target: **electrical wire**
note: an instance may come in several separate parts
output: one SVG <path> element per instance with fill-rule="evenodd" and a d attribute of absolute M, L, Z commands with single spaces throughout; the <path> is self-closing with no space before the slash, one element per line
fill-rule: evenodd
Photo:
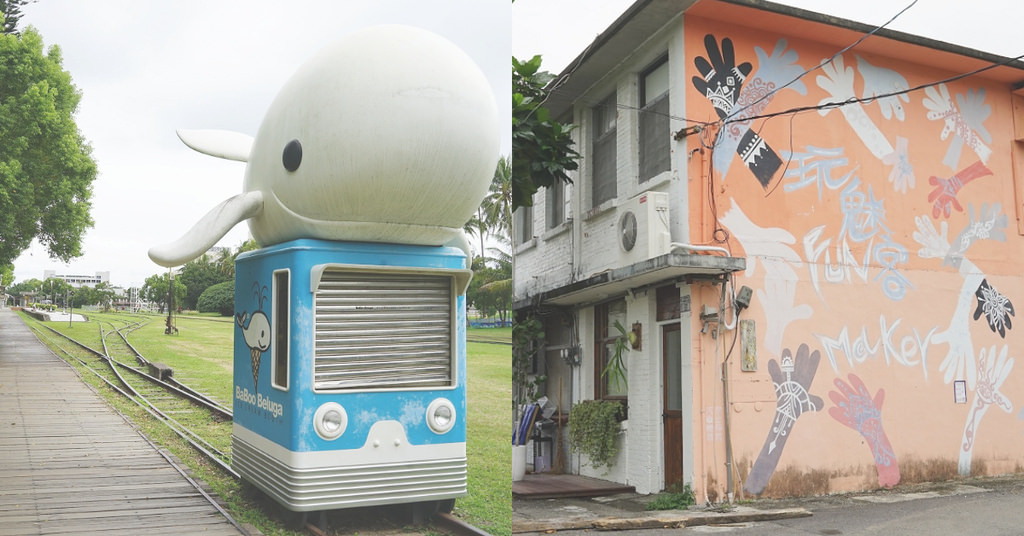
<path fill-rule="evenodd" d="M 800 113 L 811 111 L 829 110 L 853 104 L 869 103 L 875 100 L 907 94 L 943 84 L 960 80 L 1024 59 L 1024 54 L 1014 57 L 970 71 L 939 80 L 930 82 L 909 88 L 882 94 L 874 95 L 870 97 L 852 97 L 843 101 L 828 102 L 811 106 L 797 107 L 777 112 L 762 114 L 743 119 L 729 120 L 723 120 L 722 124 L 751 121 L 759 119 L 768 119 L 784 115 Z"/>
<path fill-rule="evenodd" d="M 914 0 L 883 24 L 875 28 L 862 36 L 854 42 L 834 54 L 814 67 L 806 70 L 788 82 L 771 90 L 753 102 L 741 108 L 730 113 L 729 116 L 741 116 L 744 111 L 754 107 L 761 102 L 771 97 L 779 91 L 795 83 L 812 72 L 819 69 L 832 62 L 838 57 L 857 46 L 868 38 L 884 28 L 893 22 L 916 4 L 918 0 Z M 743 121 L 751 120 L 751 118 L 747 118 Z"/>

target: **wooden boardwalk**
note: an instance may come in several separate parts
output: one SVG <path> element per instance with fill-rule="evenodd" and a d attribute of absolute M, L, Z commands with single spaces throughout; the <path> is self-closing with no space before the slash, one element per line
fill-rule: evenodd
<path fill-rule="evenodd" d="M 0 309 L 0 536 L 48 534 L 211 534 L 239 534 L 240 530 L 219 512 L 161 453 L 79 379 L 73 370 L 41 344 L 17 315 L 7 309 Z"/>
<path fill-rule="evenodd" d="M 526 474 L 522 480 L 513 482 L 511 488 L 513 497 L 521 499 L 541 499 L 608 496 L 623 493 L 635 493 L 635 487 L 578 475 L 564 474 L 540 473 L 542 474 Z"/>

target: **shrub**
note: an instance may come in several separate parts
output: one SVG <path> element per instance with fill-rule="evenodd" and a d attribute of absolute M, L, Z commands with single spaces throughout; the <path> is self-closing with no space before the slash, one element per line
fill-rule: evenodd
<path fill-rule="evenodd" d="M 683 485 L 675 484 L 664 492 L 660 494 L 646 506 L 646 510 L 685 510 L 690 506 L 695 504 L 695 495 L 689 483 Z"/>
<path fill-rule="evenodd" d="M 233 316 L 235 308 L 234 303 L 234 281 L 232 280 L 210 286 L 201 294 L 197 301 L 197 307 L 200 312 L 216 312 L 224 316 Z"/>

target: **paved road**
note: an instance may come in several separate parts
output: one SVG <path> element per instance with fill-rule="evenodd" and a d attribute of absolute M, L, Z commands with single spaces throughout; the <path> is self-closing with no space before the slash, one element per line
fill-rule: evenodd
<path fill-rule="evenodd" d="M 947 490 L 855 496 L 806 500 L 797 504 L 812 511 L 814 516 L 775 521 L 717 526 L 690 527 L 681 529 L 654 529 L 618 532 L 617 535 L 652 536 L 715 533 L 733 536 L 824 535 L 876 535 L 883 536 L 919 535 L 934 536 L 957 535 L 986 536 L 1018 536 L 1024 534 L 1024 481 L 1018 479 L 1006 480 L 999 479 L 991 481 L 976 480 L 967 485 L 950 484 Z M 584 531 L 559 531 L 563 535 L 583 535 Z"/>

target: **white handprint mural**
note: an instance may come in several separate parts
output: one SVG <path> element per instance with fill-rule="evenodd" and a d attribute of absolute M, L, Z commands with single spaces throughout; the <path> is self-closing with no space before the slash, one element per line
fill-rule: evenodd
<path fill-rule="evenodd" d="M 821 66 L 824 74 L 816 76 L 816 82 L 829 96 L 819 101 L 820 115 L 827 115 L 836 103 L 846 103 L 838 108 L 853 130 L 872 154 L 885 164 L 893 167 L 888 178 L 897 192 L 904 193 L 915 186 L 915 177 L 907 152 L 909 142 L 897 136 L 897 144 L 895 149 L 879 128 L 869 117 L 861 104 L 852 101 L 856 100 L 855 84 L 856 80 L 853 67 L 845 65 L 842 55 Z M 907 84 L 904 78 L 894 71 L 873 66 L 858 57 L 860 73 L 865 80 L 863 91 L 871 96 L 885 93 L 881 88 L 888 85 L 895 87 Z M 893 116 L 902 121 L 904 115 L 899 97 L 888 97 L 878 100 L 886 119 Z"/>
<path fill-rule="evenodd" d="M 989 408 L 994 405 L 1008 413 L 1013 412 L 1013 405 L 1006 396 L 1000 390 L 1009 376 L 1014 364 L 1014 359 L 1008 356 L 1008 346 L 1004 344 L 997 357 L 995 346 L 990 347 L 987 352 L 984 348 L 980 351 L 979 360 L 980 374 L 971 409 L 965 425 L 961 447 L 958 468 L 960 475 L 968 477 L 971 473 L 971 468 L 973 453 L 981 420 Z"/>
<path fill-rule="evenodd" d="M 954 170 L 959 164 L 963 145 L 970 147 L 982 161 L 987 163 L 993 151 L 986 144 L 992 141 L 991 135 L 983 124 L 991 113 L 991 106 L 985 103 L 986 92 L 984 88 L 976 90 L 968 90 L 966 94 L 957 94 L 954 102 L 945 83 L 941 83 L 936 87 L 930 86 L 925 89 L 926 96 L 923 101 L 924 106 L 928 109 L 927 118 L 934 121 L 944 121 L 943 129 L 939 138 L 945 140 L 954 134 L 943 160 L 944 164 Z"/>

